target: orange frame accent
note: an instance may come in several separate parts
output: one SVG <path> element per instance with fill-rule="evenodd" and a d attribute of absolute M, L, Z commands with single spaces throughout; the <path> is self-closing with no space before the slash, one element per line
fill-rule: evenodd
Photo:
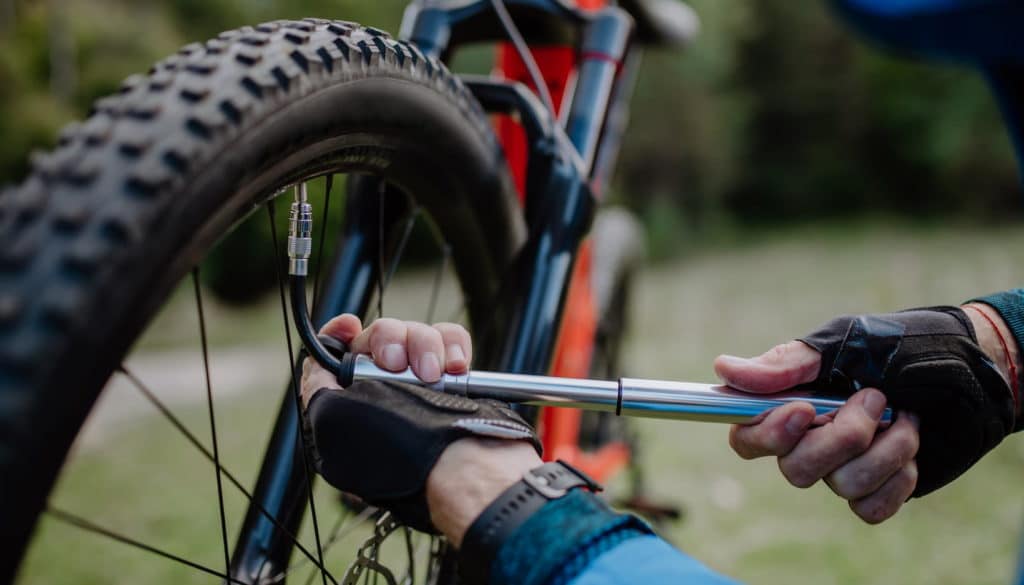
<path fill-rule="evenodd" d="M 550 373 L 555 376 L 581 378 L 589 376 L 597 328 L 597 313 L 591 285 L 591 243 L 587 239 L 581 245 L 566 301 L 561 328 Z M 622 442 L 610 443 L 593 452 L 583 451 L 578 444 L 582 411 L 566 408 L 543 408 L 540 414 L 538 430 L 543 444 L 546 460 L 562 459 L 579 468 L 599 482 L 605 482 L 629 463 L 630 449 Z M 530 47 L 558 114 L 562 109 L 567 87 L 576 67 L 576 54 L 572 46 Z M 496 119 L 497 131 L 522 203 L 525 197 L 527 145 L 525 135 L 520 125 L 507 116 Z M 502 43 L 498 50 L 496 71 L 505 78 L 523 83 L 536 91 L 526 68 L 512 45 Z M 577 0 L 577 4 L 584 9 L 598 9 L 606 5 L 606 0 Z"/>

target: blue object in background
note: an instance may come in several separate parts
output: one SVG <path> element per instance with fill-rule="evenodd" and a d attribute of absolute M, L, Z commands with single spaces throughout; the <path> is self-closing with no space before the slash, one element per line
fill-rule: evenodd
<path fill-rule="evenodd" d="M 833 0 L 834 7 L 855 29 L 886 48 L 928 59 L 953 61 L 978 67 L 988 78 L 998 99 L 1017 153 L 1021 176 L 1024 181 L 1024 1 L 1018 0 Z"/>

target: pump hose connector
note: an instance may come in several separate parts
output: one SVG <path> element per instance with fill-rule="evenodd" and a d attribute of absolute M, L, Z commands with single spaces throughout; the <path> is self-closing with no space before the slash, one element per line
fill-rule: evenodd
<path fill-rule="evenodd" d="M 288 239 L 287 247 L 289 259 L 289 275 L 298 276 L 306 276 L 308 272 L 308 262 L 311 255 L 312 246 L 313 213 L 312 208 L 307 199 L 307 188 L 305 183 L 300 183 L 295 189 L 295 196 L 290 209 Z"/>

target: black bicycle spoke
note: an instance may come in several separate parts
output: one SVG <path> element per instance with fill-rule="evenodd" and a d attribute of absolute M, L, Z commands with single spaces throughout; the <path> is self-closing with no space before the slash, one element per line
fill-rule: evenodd
<path fill-rule="evenodd" d="M 445 273 L 446 273 L 451 253 L 451 247 L 446 243 L 442 245 L 442 256 L 438 268 L 435 273 L 430 300 L 428 306 L 426 322 L 433 323 L 443 279 Z"/>
<path fill-rule="evenodd" d="M 111 539 L 177 562 L 232 583 L 243 585 L 247 584 L 226 574 L 205 566 L 123 535 L 78 516 L 57 508 L 50 506 L 45 510 L 49 515 L 58 520 L 86 531 L 104 536 Z"/>
<path fill-rule="evenodd" d="M 418 206 L 411 212 L 406 222 L 399 242 L 388 266 L 385 271 L 385 198 L 387 191 L 386 182 L 380 181 L 378 191 L 379 210 L 378 219 L 378 280 L 377 311 L 376 318 L 381 318 L 383 314 L 383 298 L 387 288 L 399 264 L 421 211 Z"/>
<path fill-rule="evenodd" d="M 348 536 L 361 524 L 375 515 L 379 509 L 372 507 L 367 507 L 348 523 L 340 526 L 336 526 L 333 533 L 325 543 L 324 549 L 325 553 L 335 544 L 343 540 Z"/>
<path fill-rule="evenodd" d="M 340 513 L 338 518 L 332 528 L 330 536 L 324 541 L 323 550 L 325 557 L 335 544 L 342 541 L 364 522 L 376 513 L 377 509 L 372 507 L 368 507 L 361 512 L 349 521 L 346 521 L 347 514 L 344 512 Z M 306 564 L 304 560 L 292 565 L 272 580 L 271 582 L 278 582 L 290 573 L 299 569 Z M 315 569 L 304 584 L 309 585 L 316 574 Z"/>
<path fill-rule="evenodd" d="M 383 287 L 382 291 L 385 291 L 397 269 L 417 220 L 420 214 L 420 207 L 415 208 L 406 221 L 400 241 L 394 255 L 388 268 L 387 274 L 383 280 Z"/>
<path fill-rule="evenodd" d="M 408 558 L 408 567 L 406 576 L 408 580 L 407 582 L 404 577 L 402 582 L 415 583 L 415 548 L 413 545 L 413 539 L 412 530 L 407 527 L 403 527 L 407 554 Z"/>
<path fill-rule="evenodd" d="M 152 390 L 122 364 L 119 369 L 139 392 L 148 399 L 159 412 L 198 450 L 204 455 L 207 460 L 217 466 L 217 462 L 212 452 L 202 444 L 200 440 L 186 426 L 155 394 Z M 285 527 L 264 507 L 258 502 L 254 500 L 251 494 L 231 472 L 221 464 L 218 469 L 246 498 L 251 505 L 255 506 L 257 510 L 287 536 L 309 561 L 313 563 L 322 570 L 326 570 L 301 543 L 293 533 Z M 328 576 L 332 582 L 337 582 L 328 571 Z"/>
<path fill-rule="evenodd" d="M 318 306 L 317 302 L 320 285 L 320 277 L 322 264 L 324 263 L 324 248 L 326 240 L 327 229 L 334 175 L 329 174 L 325 176 L 325 198 L 321 220 L 320 240 L 318 244 L 318 249 L 314 274 L 314 285 L 312 293 L 312 311 L 315 316 Z"/>
<path fill-rule="evenodd" d="M 440 570 L 440 560 L 441 556 L 444 552 L 444 543 L 441 538 L 430 536 L 428 542 L 429 547 L 428 554 L 428 558 L 427 573 L 425 582 L 429 583 L 436 579 Z"/>
<path fill-rule="evenodd" d="M 378 279 L 377 286 L 378 290 L 377 301 L 377 318 L 383 317 L 383 300 L 385 285 L 384 281 L 385 239 L 384 231 L 385 221 L 385 205 L 386 185 L 385 181 L 380 180 L 378 184 Z"/>
<path fill-rule="evenodd" d="M 282 272 L 280 249 L 276 229 L 274 207 L 274 200 L 270 199 L 267 204 L 274 252 L 275 273 L 277 280 L 288 354 L 290 377 L 296 409 L 301 418 L 303 411 L 299 385 L 289 322 L 285 288 Z M 308 500 L 314 531 L 317 553 L 323 585 L 327 585 L 327 579 L 326 572 L 323 568 L 323 554 L 314 498 L 311 473 L 306 449 L 305 438 L 299 424 L 296 433 L 301 453 L 307 489 Z"/>
<path fill-rule="evenodd" d="M 192 275 L 199 322 L 200 337 L 202 349 L 208 409 L 212 439 L 213 452 L 218 499 L 222 541 L 225 566 L 225 572 L 230 572 L 230 557 L 227 533 L 220 462 L 211 383 L 208 350 L 205 323 L 200 286 L 199 271 L 198 266 L 193 268 Z"/>

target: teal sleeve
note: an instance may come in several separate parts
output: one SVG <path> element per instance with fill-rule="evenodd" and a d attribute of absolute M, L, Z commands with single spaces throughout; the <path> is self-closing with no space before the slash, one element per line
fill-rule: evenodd
<path fill-rule="evenodd" d="M 494 585 L 564 585 L 587 567 L 591 561 L 605 551 L 624 541 L 653 533 L 648 525 L 634 516 L 615 512 L 597 496 L 584 490 L 574 490 L 565 497 L 549 502 L 512 533 L 499 550 L 491 567 L 490 582 Z"/>
<path fill-rule="evenodd" d="M 728 585 L 732 583 L 672 547 L 655 535 L 648 525 L 634 516 L 615 512 L 596 496 L 583 490 L 575 490 L 565 497 L 548 503 L 513 533 L 500 549 L 491 568 L 491 583 L 495 585 L 652 585 L 656 583 L 678 583 L 682 585 Z"/>

